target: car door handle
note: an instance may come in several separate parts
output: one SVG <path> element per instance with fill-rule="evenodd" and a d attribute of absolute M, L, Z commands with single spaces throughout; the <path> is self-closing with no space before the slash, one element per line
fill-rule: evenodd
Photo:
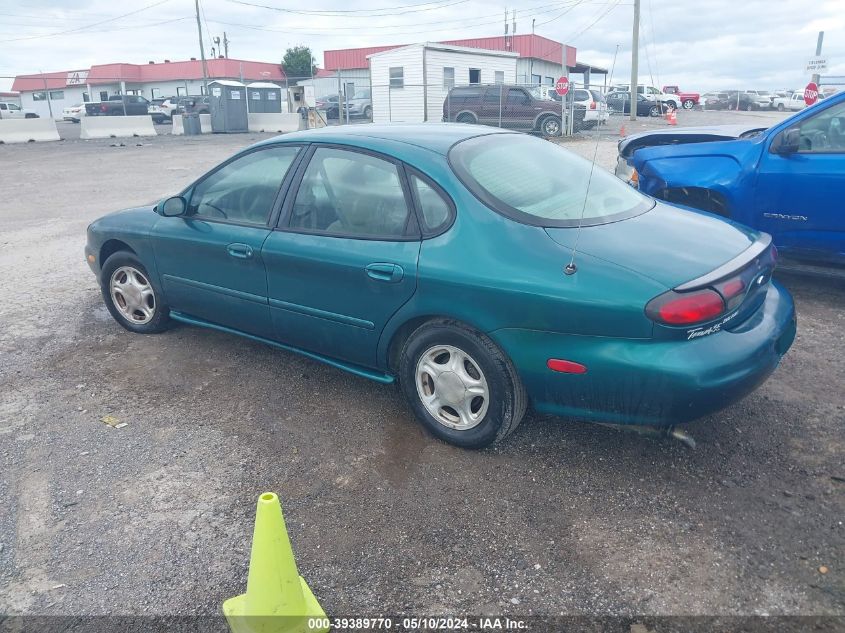
<path fill-rule="evenodd" d="M 402 267 L 391 263 L 372 263 L 365 268 L 367 275 L 373 279 L 391 283 L 396 283 L 402 280 L 404 276 L 404 271 Z"/>
<path fill-rule="evenodd" d="M 243 259 L 247 259 L 253 257 L 253 249 L 249 245 L 241 243 L 232 243 L 227 246 L 227 251 L 230 256 Z"/>

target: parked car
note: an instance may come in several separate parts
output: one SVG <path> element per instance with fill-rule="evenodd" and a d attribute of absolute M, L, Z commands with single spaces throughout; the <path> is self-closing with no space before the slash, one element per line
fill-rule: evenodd
<path fill-rule="evenodd" d="M 18 104 L 11 102 L 0 102 L 0 119 L 36 118 L 40 118 L 38 114 L 32 111 L 23 109 Z"/>
<path fill-rule="evenodd" d="M 701 102 L 705 110 L 718 110 L 727 109 L 729 104 L 729 97 L 727 93 L 721 93 L 711 92 L 709 93 L 705 93 L 701 98 Z"/>
<path fill-rule="evenodd" d="M 159 124 L 171 121 L 176 106 L 174 97 L 160 97 L 151 100 L 148 107 L 148 111 L 155 123 Z"/>
<path fill-rule="evenodd" d="M 804 109 L 806 107 L 806 103 L 804 100 L 803 91 L 794 91 L 788 96 L 784 96 L 776 97 L 773 101 L 773 107 L 780 111 L 791 110 L 796 111 Z"/>
<path fill-rule="evenodd" d="M 177 98 L 176 105 L 176 112 L 180 114 L 189 113 L 210 114 L 210 98 L 205 95 L 196 95 L 192 96 L 185 96 Z"/>
<path fill-rule="evenodd" d="M 372 119 L 372 106 L 371 93 L 370 89 L 360 89 L 355 92 L 352 97 L 347 99 L 343 106 L 345 114 L 348 110 L 349 117 L 360 117 Z"/>
<path fill-rule="evenodd" d="M 751 110 L 759 109 L 755 96 L 750 95 L 745 92 L 737 90 L 728 90 L 724 92 L 727 94 L 727 109 L 732 110 L 753 111 Z"/>
<path fill-rule="evenodd" d="M 845 264 L 845 216 L 842 212 L 842 193 L 845 189 L 845 92 L 817 104 L 769 128 L 739 126 L 655 131 L 631 136 L 620 142 L 616 175 L 637 184 L 639 190 L 661 199 L 717 214 L 771 234 L 780 252 L 791 258 L 820 263 Z"/>
<path fill-rule="evenodd" d="M 606 97 L 606 104 L 615 112 L 630 113 L 631 109 L 630 105 L 630 92 L 611 92 Z M 636 112 L 637 116 L 649 116 L 656 117 L 661 115 L 662 111 L 661 105 L 657 102 L 647 99 L 643 94 L 638 94 L 637 101 Z"/>
<path fill-rule="evenodd" d="M 316 100 L 316 108 L 319 110 L 325 111 L 325 115 L 327 119 L 337 119 L 339 116 L 339 99 L 338 95 L 330 95 Z"/>
<path fill-rule="evenodd" d="M 609 118 L 609 110 L 605 98 L 600 91 L 593 89 L 576 89 L 571 91 L 572 97 L 576 107 L 584 109 L 584 117 L 582 127 L 588 129 L 607 122 Z"/>
<path fill-rule="evenodd" d="M 689 110 L 693 109 L 697 105 L 699 104 L 700 98 L 700 94 L 698 93 L 687 92 L 681 91 L 678 86 L 674 85 L 675 86 L 665 86 L 661 89 L 664 93 L 676 96 L 680 100 L 682 108 Z"/>
<path fill-rule="evenodd" d="M 548 98 L 543 98 L 541 88 L 537 86 L 528 87 L 504 84 L 474 85 L 451 88 L 443 104 L 443 120 L 448 122 L 475 123 L 525 131 L 538 131 L 547 136 L 557 136 L 561 134 L 561 103 Z M 574 108 L 574 126 L 578 128 L 586 115 L 585 108 Z"/>
<path fill-rule="evenodd" d="M 637 88 L 637 92 L 650 100 L 659 102 L 665 106 L 670 106 L 676 109 L 680 108 L 682 104 L 680 97 L 678 95 L 666 93 L 653 86 L 638 84 Z M 621 92 L 630 92 L 630 85 L 626 84 L 621 84 L 614 87 L 612 91 Z"/>
<path fill-rule="evenodd" d="M 64 108 L 62 112 L 63 120 L 75 123 L 79 123 L 82 117 L 86 116 L 85 103 L 78 103 Z"/>
<path fill-rule="evenodd" d="M 149 102 L 146 98 L 136 95 L 112 95 L 107 101 L 87 103 L 85 104 L 86 116 L 122 116 L 145 115 L 149 114 L 148 110 Z"/>
<path fill-rule="evenodd" d="M 773 95 L 769 91 L 763 90 L 746 90 L 745 93 L 749 95 L 759 110 L 760 109 L 770 109 L 772 106 Z"/>
<path fill-rule="evenodd" d="M 666 429 L 722 409 L 752 391 L 774 370 L 795 336 L 795 312 L 790 294 L 772 278 L 775 254 L 767 234 L 653 200 L 560 146 L 528 135 L 470 125 L 428 124 L 414 126 L 334 127 L 282 135 L 242 150 L 169 199 L 99 218 L 88 227 L 86 257 L 99 282 L 108 311 L 123 328 L 142 334 L 161 332 L 174 321 L 246 336 L 382 383 L 398 383 L 418 420 L 437 437 L 462 447 L 483 447 L 514 431 L 528 406 L 541 413 Z"/>

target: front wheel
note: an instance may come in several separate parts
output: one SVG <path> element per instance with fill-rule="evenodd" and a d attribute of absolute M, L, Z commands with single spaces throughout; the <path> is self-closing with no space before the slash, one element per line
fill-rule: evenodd
<path fill-rule="evenodd" d="M 458 322 L 447 320 L 438 320 L 423 325 L 409 337 L 401 353 L 399 370 L 400 386 L 417 418 L 432 434 L 445 441 L 464 448 L 482 448 L 504 438 L 516 428 L 526 411 L 527 399 L 524 388 L 511 362 L 489 338 Z"/>
<path fill-rule="evenodd" d="M 368 106 L 366 106 L 363 113 L 365 119 L 371 119 L 372 117 L 372 107 Z"/>
<path fill-rule="evenodd" d="M 161 293 L 154 287 L 149 274 L 139 259 L 133 253 L 119 251 L 109 257 L 103 265 L 100 277 L 101 291 L 108 310 L 116 321 L 127 330 L 143 334 L 156 333 L 166 330 L 170 323 L 169 310 L 162 300 Z"/>
<path fill-rule="evenodd" d="M 777 110 L 781 112 L 785 111 L 785 107 L 783 103 L 779 103 L 777 106 Z"/>
<path fill-rule="evenodd" d="M 688 99 L 683 101 L 683 108 L 687 110 L 691 110 L 695 107 L 695 103 L 692 99 Z"/>
<path fill-rule="evenodd" d="M 557 117 L 553 116 L 549 116 L 542 120 L 540 128 L 542 133 L 546 136 L 559 136 L 561 132 L 561 120 Z"/>
<path fill-rule="evenodd" d="M 660 108 L 656 105 L 652 105 L 649 111 L 649 116 L 652 117 L 657 117 L 661 116 L 661 112 Z"/>

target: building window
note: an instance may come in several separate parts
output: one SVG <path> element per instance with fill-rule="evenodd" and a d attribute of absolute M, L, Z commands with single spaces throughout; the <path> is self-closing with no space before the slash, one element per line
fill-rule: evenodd
<path fill-rule="evenodd" d="M 44 91 L 40 91 L 38 92 L 33 92 L 33 93 L 32 97 L 33 101 L 43 101 L 47 99 L 47 93 Z"/>
<path fill-rule="evenodd" d="M 454 67 L 443 67 L 443 87 L 445 90 L 449 90 L 453 88 L 455 84 L 455 71 Z"/>
<path fill-rule="evenodd" d="M 531 77 L 531 83 L 535 85 L 540 85 L 542 82 L 542 76 L 538 74 L 532 74 Z"/>
<path fill-rule="evenodd" d="M 160 94 L 160 89 L 156 88 L 151 88 L 151 98 L 154 99 L 158 98 Z"/>
<path fill-rule="evenodd" d="M 481 70 L 479 69 L 469 68 L 469 84 L 481 84 Z"/>
<path fill-rule="evenodd" d="M 99 96 L 99 100 L 102 101 L 107 101 L 108 99 L 108 92 L 106 91 L 100 91 Z"/>
<path fill-rule="evenodd" d="M 82 93 L 83 102 L 90 102 L 90 97 L 89 93 L 85 92 Z"/>
<path fill-rule="evenodd" d="M 390 67 L 389 70 L 390 84 L 390 88 L 404 88 L 404 67 Z"/>
<path fill-rule="evenodd" d="M 203 97 L 204 96 L 207 94 L 205 85 L 204 84 L 200 86 L 200 93 Z"/>
<path fill-rule="evenodd" d="M 548 77 L 548 75 L 545 79 L 545 84 L 550 86 L 554 86 L 555 84 L 555 79 L 552 77 Z"/>
<path fill-rule="evenodd" d="M 49 95 L 51 100 L 64 100 L 64 91 L 60 90 L 56 91 L 50 91 Z"/>
<path fill-rule="evenodd" d="M 503 84 L 504 82 L 504 71 L 495 71 L 494 74 L 494 82 L 497 84 Z"/>
<path fill-rule="evenodd" d="M 187 89 L 184 87 L 177 87 L 176 91 L 176 96 L 187 96 Z"/>

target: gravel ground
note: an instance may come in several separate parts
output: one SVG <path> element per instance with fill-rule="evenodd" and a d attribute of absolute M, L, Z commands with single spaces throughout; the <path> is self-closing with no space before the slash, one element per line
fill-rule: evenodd
<path fill-rule="evenodd" d="M 840 282 L 803 277 L 782 277 L 797 301 L 800 329 L 794 346 L 772 378 L 747 399 L 692 426 L 697 450 L 571 420 L 529 415 L 515 434 L 496 448 L 472 453 L 435 441 L 417 426 L 398 391 L 260 344 L 199 328 L 179 327 L 159 336 L 130 335 L 110 319 L 82 255 L 86 224 L 107 211 L 154 200 L 177 189 L 260 135 L 220 135 L 115 141 L 73 141 L 0 147 L 0 272 L 0 614 L 218 614 L 222 600 L 244 591 L 255 500 L 265 489 L 279 492 L 301 572 L 330 615 L 465 613 L 632 615 L 845 615 L 845 466 L 842 459 L 845 422 L 845 286 Z M 611 168 L 619 135 L 598 133 L 599 162 Z M 567 144 L 590 157 L 596 146 L 577 139 Z M 128 425 L 117 430 L 100 421 L 107 414 Z M 680 113 L 685 124 L 712 113 Z"/>

